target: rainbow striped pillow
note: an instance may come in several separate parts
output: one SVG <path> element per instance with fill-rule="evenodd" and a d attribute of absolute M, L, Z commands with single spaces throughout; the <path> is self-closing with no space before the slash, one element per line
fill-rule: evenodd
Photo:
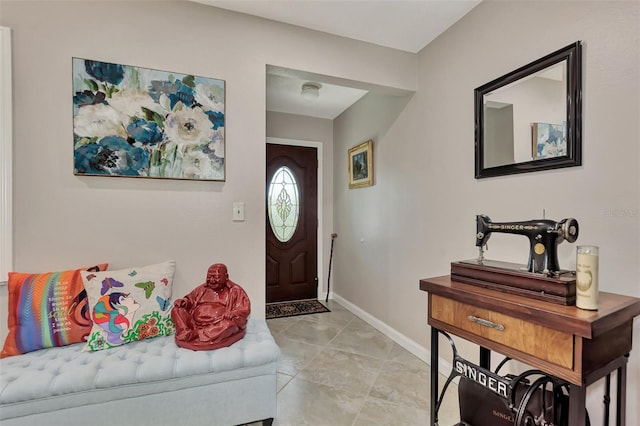
<path fill-rule="evenodd" d="M 9 331 L 0 358 L 35 351 L 41 349 L 84 342 L 92 327 L 92 323 L 87 302 L 87 296 L 80 272 L 85 271 L 103 271 L 107 269 L 107 264 L 101 264 L 89 268 L 37 274 L 10 272 L 8 283 L 8 323 Z"/>

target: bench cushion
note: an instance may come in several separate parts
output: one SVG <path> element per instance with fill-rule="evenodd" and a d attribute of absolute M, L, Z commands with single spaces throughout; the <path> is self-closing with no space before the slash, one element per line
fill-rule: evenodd
<path fill-rule="evenodd" d="M 102 401 L 117 400 L 263 375 L 275 375 L 279 350 L 264 321 L 249 319 L 246 336 L 231 346 L 212 351 L 193 351 L 177 347 L 172 336 L 165 336 L 141 341 L 98 352 L 82 352 L 83 344 L 74 345 L 37 351 L 0 360 L 0 419 L 8 418 L 98 403 Z"/>

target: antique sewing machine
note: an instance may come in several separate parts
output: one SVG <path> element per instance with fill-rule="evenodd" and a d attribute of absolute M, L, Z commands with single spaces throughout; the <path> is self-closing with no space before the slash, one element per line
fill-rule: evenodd
<path fill-rule="evenodd" d="M 577 240 L 579 232 L 578 222 L 572 218 L 567 218 L 557 222 L 552 220 L 542 219 L 517 222 L 493 222 L 487 215 L 477 215 L 476 245 L 479 249 L 479 257 L 475 259 L 451 263 L 451 278 L 465 283 L 533 297 L 539 299 L 567 305 L 575 304 L 575 272 L 563 270 L 559 266 L 557 246 L 564 241 L 572 243 Z M 529 240 L 529 258 L 526 265 L 484 259 L 484 250 L 492 233 L 506 233 L 526 236 Z"/>
<path fill-rule="evenodd" d="M 549 274 L 559 272 L 560 270 L 557 254 L 557 246 L 564 240 L 572 243 L 577 240 L 579 229 L 578 222 L 572 218 L 567 218 L 558 222 L 544 219 L 519 222 L 495 223 L 486 215 L 476 215 L 477 227 L 476 244 L 479 248 L 479 256 L 478 261 L 482 264 L 484 248 L 493 232 L 526 235 L 529 239 L 530 245 L 529 258 L 527 267 L 529 272 Z"/>

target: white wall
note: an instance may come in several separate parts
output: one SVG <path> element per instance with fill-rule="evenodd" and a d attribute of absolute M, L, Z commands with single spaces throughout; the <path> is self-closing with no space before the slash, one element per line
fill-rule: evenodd
<path fill-rule="evenodd" d="M 335 292 L 427 348 L 429 343 L 426 321 L 426 294 L 418 290 L 418 279 L 448 274 L 451 261 L 473 258 L 478 254 L 474 244 L 475 214 L 485 213 L 498 222 L 541 218 L 544 208 L 548 219 L 577 218 L 581 227 L 578 243 L 600 245 L 600 289 L 640 297 L 640 129 L 637 121 L 640 116 L 640 2 L 518 2 L 484 1 L 455 25 L 419 53 L 418 89 L 406 108 L 385 134 L 374 138 L 377 185 L 367 189 L 347 190 L 343 155 L 349 147 L 374 134 L 376 122 L 363 120 L 371 108 L 364 100 L 336 120 L 334 140 L 335 164 L 335 229 L 340 236 L 335 263 Z M 479 180 L 474 180 L 474 88 L 577 40 L 583 40 L 583 166 L 579 167 Z M 634 332 L 635 348 L 629 361 L 627 424 L 640 424 L 640 351 L 640 318 L 636 318 Z M 526 263 L 529 241 L 523 236 L 493 235 L 486 258 Z M 574 269 L 576 244 L 564 243 L 559 246 L 560 266 Z M 469 357 L 478 356 L 475 349 L 465 345 L 463 353 Z M 599 408 L 602 396 L 590 394 L 593 403 Z"/>
<path fill-rule="evenodd" d="M 112 269 L 176 259 L 177 267 L 174 297 L 182 296 L 204 280 L 208 266 L 215 262 L 226 262 L 232 279 L 245 287 L 252 301 L 254 317 L 264 317 L 265 280 L 264 199 L 266 119 L 265 114 L 265 69 L 269 64 L 407 90 L 415 90 L 417 59 L 415 55 L 184 1 L 0 1 L 0 25 L 13 29 L 14 158 L 14 270 L 35 272 L 77 267 L 98 262 L 110 262 Z M 72 157 L 72 116 L 71 57 L 79 57 L 199 75 L 226 80 L 227 179 L 225 183 L 74 176 Z M 232 202 L 246 202 L 246 221 L 231 222 Z M 6 319 L 6 287 L 1 288 L 0 318 Z M 1 338 L 7 332 L 3 325 Z"/>
<path fill-rule="evenodd" d="M 0 283 L 6 282 L 13 263 L 12 241 L 13 227 L 11 208 L 12 204 L 12 154 L 13 150 L 12 137 L 12 113 L 11 44 L 11 29 L 4 27 L 0 27 L 0 155 L 0 232 L 1 236 L 0 241 Z"/>
<path fill-rule="evenodd" d="M 514 163 L 515 140 L 514 135 L 514 105 L 510 105 L 500 108 L 484 108 L 484 127 L 483 140 L 492 142 L 488 144 L 485 143 L 483 149 L 483 163 L 484 167 L 492 167 Z"/>
<path fill-rule="evenodd" d="M 334 120 L 334 227 L 338 235 L 335 245 L 334 260 L 335 281 L 334 292 L 392 328 L 418 340 L 415 336 L 426 332 L 426 306 L 423 294 L 416 294 L 418 276 L 409 271 L 423 266 L 422 250 L 409 253 L 403 246 L 407 240 L 414 239 L 413 234 L 421 233 L 423 202 L 422 184 L 416 179 L 424 173 L 423 166 L 412 159 L 416 154 L 415 147 L 425 143 L 424 137 L 410 131 L 415 124 L 408 121 L 402 111 L 413 106 L 420 94 L 404 97 L 370 93 Z M 369 139 L 373 139 L 374 186 L 348 189 L 347 156 L 348 149 Z M 396 138 L 399 129 L 406 131 L 401 138 Z M 389 162 L 395 157 L 398 163 Z M 412 323 L 416 316 L 421 319 Z"/>

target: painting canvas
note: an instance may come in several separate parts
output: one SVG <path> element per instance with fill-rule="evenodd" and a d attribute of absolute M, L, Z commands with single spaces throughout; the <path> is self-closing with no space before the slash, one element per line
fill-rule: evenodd
<path fill-rule="evenodd" d="M 215 79 L 85 59 L 73 58 L 72 66 L 73 80 L 74 174 L 221 181 L 225 181 L 225 80 Z"/>
<path fill-rule="evenodd" d="M 373 142 L 370 140 L 351 148 L 348 152 L 349 178 L 349 188 L 358 188 L 373 185 L 373 163 L 372 150 Z"/>
<path fill-rule="evenodd" d="M 553 158 L 567 155 L 566 124 L 532 123 L 532 152 L 534 160 L 548 158 Z"/>

